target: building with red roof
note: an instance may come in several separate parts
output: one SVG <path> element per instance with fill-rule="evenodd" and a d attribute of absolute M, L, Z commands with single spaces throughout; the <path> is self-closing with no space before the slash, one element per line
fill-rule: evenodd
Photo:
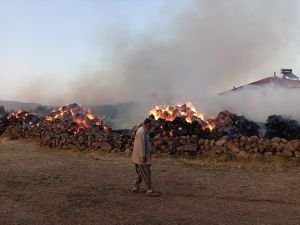
<path fill-rule="evenodd" d="M 291 69 L 281 69 L 281 74 L 284 76 L 280 77 L 276 76 L 276 73 L 274 73 L 274 76 L 265 78 L 257 81 L 255 81 L 246 85 L 244 85 L 237 87 L 234 86 L 231 90 L 220 93 L 218 94 L 222 95 L 225 94 L 230 93 L 233 91 L 239 91 L 247 87 L 260 87 L 275 86 L 283 88 L 290 88 L 288 89 L 296 88 L 300 88 L 300 82 L 299 77 L 293 74 Z"/>

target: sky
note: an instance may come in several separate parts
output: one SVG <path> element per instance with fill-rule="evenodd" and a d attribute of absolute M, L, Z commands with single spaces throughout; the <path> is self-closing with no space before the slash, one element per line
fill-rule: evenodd
<path fill-rule="evenodd" d="M 101 37 L 106 35 L 105 33 L 114 29 L 118 29 L 121 24 L 133 33 L 142 33 L 158 25 L 163 18 L 164 5 L 166 4 L 166 0 L 153 0 L 149 1 L 127 0 L 28 0 L 0 0 L 0 99 L 19 100 L 32 100 L 18 95 L 18 89 L 31 83 L 38 82 L 47 83 L 50 90 L 53 91 L 59 88 L 63 88 L 80 71 L 89 68 L 90 70 L 101 65 L 101 60 L 102 50 L 105 44 L 101 42 Z"/>
<path fill-rule="evenodd" d="M 191 100 L 196 101 L 243 84 L 272 75 L 275 70 L 278 74 L 282 67 L 291 67 L 296 74 L 300 74 L 299 53 L 299 2 L 295 0 L 230 0 L 153 0 L 149 1 L 131 0 L 0 0 L 0 99 L 42 103 L 43 104 L 65 104 L 73 102 L 90 105 L 124 102 L 131 100 L 149 102 L 149 104 L 162 103 L 166 104 Z"/>

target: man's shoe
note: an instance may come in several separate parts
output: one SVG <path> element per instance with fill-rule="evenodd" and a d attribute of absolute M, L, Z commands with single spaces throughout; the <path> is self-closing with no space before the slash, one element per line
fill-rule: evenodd
<path fill-rule="evenodd" d="M 134 193 L 145 193 L 146 191 L 140 188 L 139 188 L 133 187 L 135 188 L 132 188 L 131 192 Z"/>
<path fill-rule="evenodd" d="M 161 196 L 161 193 L 152 191 L 153 192 L 146 192 L 145 195 L 151 197 L 157 197 Z"/>

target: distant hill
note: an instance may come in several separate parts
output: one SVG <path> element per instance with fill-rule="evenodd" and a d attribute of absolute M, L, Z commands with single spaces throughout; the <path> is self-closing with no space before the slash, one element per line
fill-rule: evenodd
<path fill-rule="evenodd" d="M 6 101 L 0 100 L 0 105 L 3 105 L 6 111 L 17 110 L 21 109 L 22 110 L 26 110 L 28 111 L 36 109 L 39 106 L 41 106 L 41 104 L 35 103 L 28 103 L 13 101 Z"/>

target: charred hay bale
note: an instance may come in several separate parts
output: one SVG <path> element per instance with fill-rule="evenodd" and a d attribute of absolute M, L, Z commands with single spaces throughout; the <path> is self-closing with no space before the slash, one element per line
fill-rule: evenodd
<path fill-rule="evenodd" d="M 153 127 L 150 132 L 150 137 L 153 138 L 157 135 L 159 134 L 162 136 L 175 137 L 191 135 L 204 136 L 205 131 L 203 131 L 202 126 L 200 122 L 195 120 L 190 123 L 188 123 L 184 117 L 176 117 L 173 121 L 169 121 L 161 118 L 155 121 Z"/>
<path fill-rule="evenodd" d="M 270 139 L 276 137 L 287 139 L 287 140 L 298 139 L 300 138 L 300 127 L 297 121 L 286 118 L 282 118 L 284 117 L 277 115 L 273 115 L 268 117 L 267 121 L 266 126 L 268 129 L 265 135 L 265 137 Z"/>
<path fill-rule="evenodd" d="M 231 137 L 233 137 L 238 135 L 251 136 L 258 135 L 259 127 L 256 123 L 247 119 L 243 116 L 239 116 L 228 111 L 224 111 L 219 113 L 215 120 L 216 132 L 215 130 L 214 135 L 218 137 L 218 136 L 220 132 L 223 137 L 225 133 Z"/>

